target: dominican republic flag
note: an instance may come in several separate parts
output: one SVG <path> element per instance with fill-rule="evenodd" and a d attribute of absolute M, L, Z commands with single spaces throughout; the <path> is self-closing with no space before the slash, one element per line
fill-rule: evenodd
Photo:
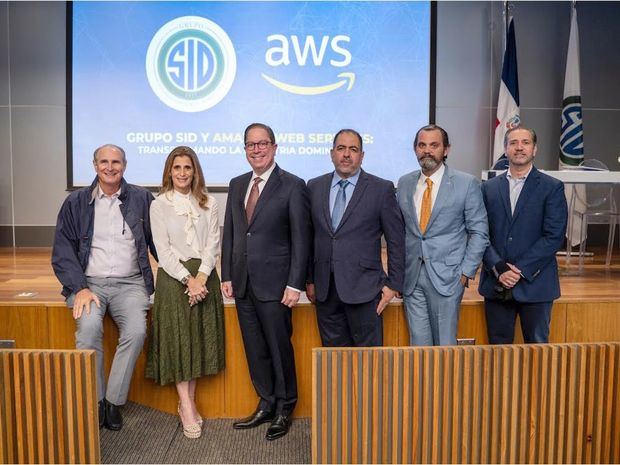
<path fill-rule="evenodd" d="M 499 92 L 493 153 L 493 165 L 499 169 L 507 168 L 507 161 L 504 152 L 504 135 L 509 129 L 520 125 L 519 94 L 516 43 L 513 17 L 510 17 L 506 40 L 506 48 L 504 52 L 501 82 Z"/>
<path fill-rule="evenodd" d="M 579 38 L 576 8 L 573 3 L 571 14 L 571 23 L 567 56 L 561 119 L 560 152 L 559 169 L 565 169 L 579 165 L 584 159 L 582 112 L 580 82 Z M 584 212 L 586 208 L 585 204 L 586 196 L 584 185 L 574 185 L 566 184 L 565 192 L 569 206 L 574 195 L 574 210 Z M 581 227 L 578 215 L 568 212 L 573 215 L 572 225 L 571 246 L 575 246 L 586 238 L 581 236 Z M 570 233 L 567 229 L 567 238 Z"/>

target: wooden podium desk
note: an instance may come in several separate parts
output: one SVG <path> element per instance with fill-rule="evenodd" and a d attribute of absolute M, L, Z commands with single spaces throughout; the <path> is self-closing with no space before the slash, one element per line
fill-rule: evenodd
<path fill-rule="evenodd" d="M 60 285 L 51 271 L 50 249 L 13 249 L 1 248 L 0 253 L 0 339 L 15 339 L 17 349 L 75 349 L 75 323 L 60 294 Z M 579 276 L 565 276 L 561 278 L 562 296 L 554 305 L 551 324 L 550 342 L 595 342 L 620 341 L 620 264 L 607 269 L 599 262 L 586 265 L 586 272 Z M 226 368 L 217 375 L 201 379 L 198 384 L 197 402 L 201 413 L 208 417 L 240 417 L 249 414 L 257 405 L 257 398 L 250 380 L 234 302 L 228 301 L 224 307 Z M 293 340 L 298 378 L 299 399 L 295 415 L 305 417 L 311 416 L 311 383 L 312 349 L 320 346 L 314 306 L 306 301 L 293 309 Z M 146 345 L 136 365 L 129 396 L 132 401 L 171 413 L 176 413 L 177 394 L 173 385 L 161 387 L 144 378 Z M 462 302 L 458 333 L 458 338 L 474 338 L 477 345 L 488 343 L 482 297 L 477 292 L 477 282 L 473 281 L 466 291 Z M 408 331 L 401 301 L 393 301 L 384 312 L 384 342 L 386 346 L 406 346 L 408 342 Z M 109 317 L 104 322 L 105 363 L 108 370 L 118 336 L 117 329 Z M 23 293 L 35 291 L 36 295 L 29 297 L 18 297 Z M 517 328 L 516 342 L 521 342 L 520 328 Z"/>

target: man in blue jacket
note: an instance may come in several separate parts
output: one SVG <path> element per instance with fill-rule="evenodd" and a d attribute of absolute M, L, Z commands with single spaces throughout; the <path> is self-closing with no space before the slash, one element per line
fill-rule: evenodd
<path fill-rule="evenodd" d="M 482 187 L 483 199 L 487 210 L 491 242 L 485 251 L 479 291 L 484 296 L 489 342 L 493 344 L 513 343 L 516 314 L 520 316 L 525 343 L 537 343 L 548 342 L 552 301 L 560 296 L 558 269 L 555 253 L 560 249 L 565 235 L 567 220 L 567 205 L 562 182 L 538 171 L 533 165 L 537 139 L 534 131 L 522 126 L 510 130 L 505 134 L 504 145 L 509 164 L 507 172 L 484 183 Z"/>
<path fill-rule="evenodd" d="M 147 249 L 156 257 L 150 229 L 149 208 L 154 196 L 145 189 L 127 183 L 123 177 L 126 166 L 125 152 L 118 146 L 107 144 L 95 150 L 93 163 L 97 176 L 91 186 L 77 190 L 69 195 L 63 204 L 58 216 L 52 256 L 52 266 L 57 277 L 64 287 L 62 291 L 77 323 L 76 344 L 77 349 L 91 349 L 96 351 L 97 389 L 99 401 L 99 425 L 112 430 L 122 429 L 122 419 L 119 407 L 125 403 L 136 360 L 142 348 L 146 332 L 146 317 L 149 306 L 149 296 L 154 292 L 154 282 Z M 107 311 L 119 328 L 120 336 L 106 388 L 104 376 L 103 353 L 103 318 Z"/>

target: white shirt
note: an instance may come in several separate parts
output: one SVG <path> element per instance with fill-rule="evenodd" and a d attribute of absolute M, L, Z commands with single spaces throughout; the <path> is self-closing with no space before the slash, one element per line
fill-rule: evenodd
<path fill-rule="evenodd" d="M 195 258 L 202 260 L 199 270 L 209 276 L 215 267 L 220 248 L 220 236 L 217 205 L 215 198 L 209 195 L 207 209 L 201 208 L 193 195 L 172 191 L 158 196 L 150 205 L 151 229 L 159 260 L 159 265 L 170 276 L 180 281 L 190 273 L 180 262 Z"/>
<path fill-rule="evenodd" d="M 138 263 L 137 251 L 133 234 L 130 228 L 125 222 L 120 209 L 122 203 L 119 199 L 120 189 L 109 197 L 98 187 L 93 191 L 94 211 L 94 226 L 89 258 L 85 273 L 86 277 L 128 277 L 137 275 L 141 273 Z"/>
<path fill-rule="evenodd" d="M 514 211 L 525 182 L 527 178 L 531 171 L 532 168 L 531 165 L 529 171 L 524 175 L 520 177 L 515 177 L 511 174 L 510 169 L 507 172 L 507 178 L 509 182 L 509 193 L 511 208 L 511 213 L 515 214 Z"/>
<path fill-rule="evenodd" d="M 244 201 L 244 206 L 247 206 L 247 204 L 251 189 L 254 183 L 254 181 L 258 176 L 263 180 L 258 183 L 259 197 L 262 192 L 268 180 L 275 168 L 276 164 L 275 161 L 271 167 L 260 176 L 253 172 L 250 182 L 247 189 Z"/>
<path fill-rule="evenodd" d="M 427 188 L 426 182 L 427 176 L 420 172 L 420 176 L 413 196 L 414 204 L 415 205 L 418 222 L 420 221 L 421 209 L 423 195 Z M 434 173 L 429 177 L 433 183 L 431 195 L 431 204 L 433 208 L 434 206 L 445 169 L 445 165 L 442 163 L 435 173 Z"/>

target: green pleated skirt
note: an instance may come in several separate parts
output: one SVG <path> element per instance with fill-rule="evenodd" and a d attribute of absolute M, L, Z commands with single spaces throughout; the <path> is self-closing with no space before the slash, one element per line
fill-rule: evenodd
<path fill-rule="evenodd" d="M 206 375 L 216 374 L 224 368 L 224 326 L 223 303 L 217 271 L 213 270 L 207 281 L 206 286 L 209 292 L 204 300 L 191 307 L 188 302 L 188 296 L 184 293 L 186 286 L 168 275 L 161 267 L 158 270 L 147 356 L 146 377 L 154 380 L 161 385 L 191 380 Z M 197 274 L 201 259 L 192 259 L 183 263 L 193 276 Z"/>

